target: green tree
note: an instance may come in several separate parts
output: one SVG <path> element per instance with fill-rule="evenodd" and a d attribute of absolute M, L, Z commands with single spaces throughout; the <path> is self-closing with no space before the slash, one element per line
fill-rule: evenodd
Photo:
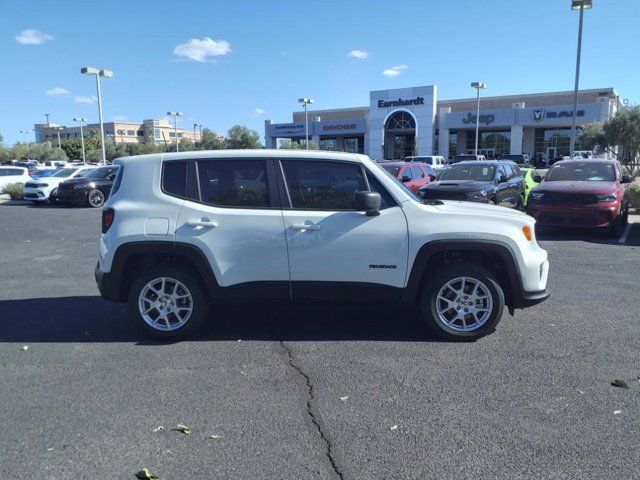
<path fill-rule="evenodd" d="M 65 152 L 68 158 L 75 160 L 82 160 L 82 141 L 79 139 L 66 139 L 61 142 L 61 147 Z M 85 155 L 91 152 L 96 148 L 90 143 L 85 145 Z"/>
<path fill-rule="evenodd" d="M 250 129 L 244 126 L 239 125 L 235 125 L 229 129 L 226 139 L 227 148 L 234 149 L 261 149 L 262 145 L 260 144 L 259 135 L 256 131 Z"/>
<path fill-rule="evenodd" d="M 204 128 L 202 132 L 202 137 L 201 141 L 197 142 L 196 147 L 197 150 L 217 150 L 226 148 L 225 140 L 223 136 L 218 135 L 208 128 Z"/>

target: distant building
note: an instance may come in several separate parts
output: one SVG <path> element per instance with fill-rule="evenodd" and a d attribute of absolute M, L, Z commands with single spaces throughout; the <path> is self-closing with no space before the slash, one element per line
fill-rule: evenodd
<path fill-rule="evenodd" d="M 476 98 L 438 100 L 436 85 L 370 92 L 370 106 L 309 111 L 309 139 L 315 142 L 321 150 L 333 150 L 367 154 L 375 159 L 401 159 L 407 156 L 439 154 L 445 157 L 459 153 L 473 153 L 475 149 Z M 569 154 L 573 108 L 573 91 L 499 96 L 482 96 L 480 105 L 478 153 L 491 157 L 506 153 L 554 158 Z M 610 87 L 579 91 L 577 115 L 578 127 L 594 122 L 603 122 L 615 115 L 621 104 L 616 90 Z M 292 122 L 283 123 L 265 122 L 265 148 L 277 148 L 282 140 L 286 139 L 304 144 L 306 132 L 305 112 L 293 112 Z M 575 149 L 581 149 L 579 135 Z"/>
<path fill-rule="evenodd" d="M 176 143 L 174 127 L 165 119 L 156 120 L 150 119 L 141 123 L 121 122 L 107 122 L 103 124 L 105 137 L 111 137 L 115 143 Z M 59 131 L 61 140 L 80 138 L 80 126 L 65 126 L 54 124 L 34 124 L 35 142 L 42 143 L 49 141 L 56 145 Z M 178 140 L 186 139 L 192 141 L 200 141 L 200 132 L 178 127 L 177 132 Z M 92 131 L 100 133 L 100 124 L 95 123 L 82 126 L 85 137 Z"/>

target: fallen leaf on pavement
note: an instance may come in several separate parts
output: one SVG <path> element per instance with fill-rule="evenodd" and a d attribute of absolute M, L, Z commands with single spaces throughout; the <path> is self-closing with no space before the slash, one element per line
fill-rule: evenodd
<path fill-rule="evenodd" d="M 163 426 L 159 426 L 153 429 L 154 432 L 164 431 L 164 427 Z"/>
<path fill-rule="evenodd" d="M 349 396 L 341 396 L 340 399 L 341 401 L 345 401 L 348 400 Z"/>
<path fill-rule="evenodd" d="M 191 433 L 191 429 L 188 427 L 184 425 L 180 424 L 178 424 L 174 430 L 179 431 L 187 435 L 190 435 Z"/>
<path fill-rule="evenodd" d="M 393 425 L 390 427 L 389 428 L 390 431 L 394 431 L 398 429 L 398 425 Z"/>
<path fill-rule="evenodd" d="M 149 472 L 148 468 L 144 468 L 142 469 L 136 473 L 136 477 L 139 479 L 144 480 L 161 480 L 161 477 L 158 476 Z"/>
<path fill-rule="evenodd" d="M 214 434 L 213 435 L 209 435 L 209 438 L 216 440 L 221 439 L 222 437 L 222 435 Z"/>
<path fill-rule="evenodd" d="M 28 351 L 29 347 L 28 345 L 25 345 L 21 347 L 21 350 L 24 351 Z"/>
<path fill-rule="evenodd" d="M 628 389 L 629 387 L 628 383 L 625 380 L 621 379 L 617 379 L 612 382 L 611 383 L 612 386 Z"/>
<path fill-rule="evenodd" d="M 615 410 L 613 413 L 615 414 L 613 415 L 617 415 L 622 413 L 622 410 Z"/>
<path fill-rule="evenodd" d="M 46 449 L 47 452 L 51 452 L 54 451 L 54 448 L 50 448 L 52 447 Z"/>

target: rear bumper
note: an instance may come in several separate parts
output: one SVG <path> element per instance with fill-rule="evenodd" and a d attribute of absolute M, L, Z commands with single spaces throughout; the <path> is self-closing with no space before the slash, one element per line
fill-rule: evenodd
<path fill-rule="evenodd" d="M 105 300 L 109 301 L 122 303 L 123 301 L 120 294 L 120 283 L 114 275 L 100 270 L 100 266 L 98 262 L 96 265 L 94 274 L 97 285 L 101 295 Z"/>

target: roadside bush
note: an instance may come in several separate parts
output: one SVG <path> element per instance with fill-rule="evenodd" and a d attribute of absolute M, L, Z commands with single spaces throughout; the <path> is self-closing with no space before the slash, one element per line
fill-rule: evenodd
<path fill-rule="evenodd" d="M 2 193 L 9 194 L 12 200 L 22 200 L 24 197 L 24 185 L 21 183 L 13 183 L 7 185 L 2 189 Z"/>
<path fill-rule="evenodd" d="M 640 212 L 640 185 L 634 185 L 629 188 L 629 204 L 630 208 L 635 208 L 636 212 Z"/>

